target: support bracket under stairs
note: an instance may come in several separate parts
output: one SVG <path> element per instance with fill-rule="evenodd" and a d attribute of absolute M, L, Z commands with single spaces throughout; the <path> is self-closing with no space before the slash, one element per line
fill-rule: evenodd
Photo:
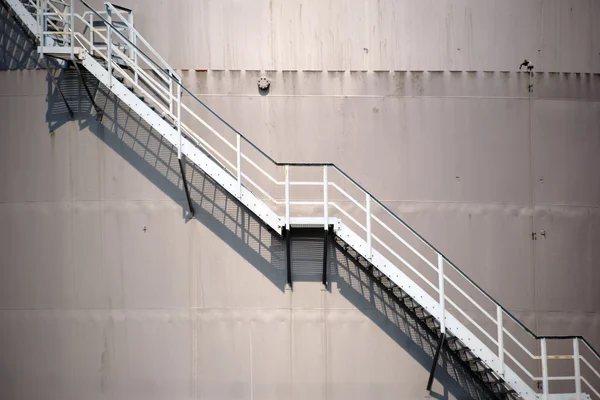
<path fill-rule="evenodd" d="M 194 216 L 194 209 L 193 207 L 189 189 L 186 177 L 184 165 L 183 154 L 182 157 L 178 159 L 178 164 L 179 164 L 182 181 L 182 185 L 184 189 L 186 196 L 188 207 L 189 215 L 188 217 L 190 218 Z"/>
<path fill-rule="evenodd" d="M 438 343 L 432 364 L 429 377 L 426 388 L 427 391 L 431 391 L 432 386 L 436 369 L 441 351 L 442 347 L 443 347 L 446 335 L 446 333 L 442 333 L 439 338 Z"/>
<path fill-rule="evenodd" d="M 103 115 L 103 110 L 97 104 L 85 80 L 76 60 L 73 60 L 72 63 L 77 73 L 87 95 L 90 101 L 96 112 L 96 121 L 102 121 Z"/>
<path fill-rule="evenodd" d="M 72 121 L 74 118 L 74 113 L 69 104 L 66 98 L 66 97 L 56 79 L 56 78 L 52 72 L 49 67 L 49 64 L 47 58 L 44 58 L 44 63 L 47 73 L 48 76 L 51 80 L 54 86 L 57 90 L 63 101 L 67 109 Z"/>

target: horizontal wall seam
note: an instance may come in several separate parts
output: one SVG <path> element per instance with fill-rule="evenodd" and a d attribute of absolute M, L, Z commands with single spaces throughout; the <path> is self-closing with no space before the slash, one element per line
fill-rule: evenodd
<path fill-rule="evenodd" d="M 442 96 L 420 95 L 371 95 L 349 94 L 269 94 L 267 97 L 259 94 L 244 94 L 194 93 L 195 96 L 200 97 L 250 97 L 254 98 L 275 97 L 282 97 L 286 98 L 290 97 L 311 98 L 327 97 L 334 98 L 416 98 L 433 99 L 437 98 L 444 99 L 490 99 L 513 100 L 519 100 L 534 101 L 538 100 L 549 101 L 566 101 L 589 102 L 600 103 L 600 99 L 578 98 L 554 98 L 550 97 L 546 98 L 542 97 L 520 97 L 498 96 Z"/>

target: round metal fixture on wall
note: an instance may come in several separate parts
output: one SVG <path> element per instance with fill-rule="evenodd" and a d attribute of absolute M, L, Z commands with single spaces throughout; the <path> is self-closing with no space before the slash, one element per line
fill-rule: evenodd
<path fill-rule="evenodd" d="M 259 78 L 257 83 L 260 90 L 265 90 L 269 89 L 271 81 L 270 83 L 270 81 L 267 77 L 263 76 Z"/>

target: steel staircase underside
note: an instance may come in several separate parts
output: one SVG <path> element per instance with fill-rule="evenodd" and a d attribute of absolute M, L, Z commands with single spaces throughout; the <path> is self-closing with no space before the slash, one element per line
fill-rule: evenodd
<path fill-rule="evenodd" d="M 81 14 L 75 14 L 75 0 L 2 0 L 14 11 L 23 26 L 38 42 L 40 51 L 47 56 L 66 58 L 72 55 L 72 62 L 85 68 L 125 104 L 139 115 L 178 150 L 178 158 L 185 156 L 236 198 L 272 229 L 288 238 L 290 226 L 321 226 L 326 230 L 333 228 L 335 245 L 353 259 L 393 296 L 401 307 L 413 315 L 457 357 L 489 391 L 490 395 L 499 399 L 582 399 L 591 397 L 582 391 L 582 382 L 600 398 L 590 381 L 600 380 L 600 375 L 594 367 L 600 365 L 600 355 L 581 337 L 569 337 L 573 342 L 574 375 L 570 377 L 575 383 L 575 393 L 551 393 L 549 382 L 566 378 L 549 376 L 546 341 L 552 338 L 537 337 L 475 284 L 446 258 L 381 203 L 335 166 L 323 163 L 323 180 L 318 182 L 297 182 L 290 179 L 289 170 L 299 165 L 275 163 L 213 112 L 216 117 L 235 133 L 236 143 L 231 143 L 195 113 L 181 100 L 182 91 L 212 112 L 181 84 L 181 79 L 133 27 L 133 11 L 105 2 L 106 11 L 95 11 L 83 0 L 76 1 L 87 10 Z M 476 289 L 485 295 L 497 310 L 497 317 L 487 315 L 497 326 L 497 336 L 467 328 L 461 320 L 471 318 L 457 307 L 450 309 L 444 305 L 450 301 L 443 288 L 446 284 L 453 286 L 478 308 L 486 313 L 462 288 Z M 423 279 L 437 294 L 432 294 L 428 287 L 416 284 L 413 275 L 424 277 L 395 248 L 400 245 L 416 254 L 425 268 L 433 268 L 439 276 L 438 285 Z M 251 159 L 242 150 L 243 143 L 254 148 L 268 161 L 285 169 L 285 181 L 274 178 Z M 251 165 L 274 184 L 285 189 L 285 200 L 278 200 L 256 183 L 257 179 L 242 170 L 242 160 Z M 191 130 L 191 121 L 200 124 L 208 133 L 224 141 L 236 154 L 233 162 L 218 152 L 205 138 Z M 388 226 L 393 222 L 423 242 L 437 257 L 437 266 Z M 335 188 L 364 212 L 365 226 L 327 196 Z M 511 319 L 535 338 L 539 348 L 531 350 L 517 340 L 503 324 L 503 319 Z M 318 203 L 295 200 L 289 192 L 292 185 L 317 186 L 323 193 Z M 358 201 L 342 189 L 340 182 L 328 179 L 328 171 L 338 173 L 367 197 Z M 290 215 L 290 205 L 320 205 L 324 212 L 310 217 L 294 217 Z M 372 224 L 380 224 L 398 243 L 384 242 L 372 232 Z M 518 361 L 529 357 L 541 365 L 542 377 L 536 376 Z M 516 357 L 505 350 L 504 340 L 511 340 L 523 350 L 524 357 Z M 444 271 L 444 264 L 460 273 L 466 283 L 458 286 Z M 385 222 L 371 210 L 374 205 L 385 211 L 392 222 Z M 591 352 L 584 359 L 579 347 L 580 342 Z M 278 215 L 271 207 L 285 206 L 285 215 Z M 533 382 L 541 382 L 543 388 L 540 394 L 533 387 Z M 482 333 L 495 343 L 492 347 L 484 343 Z M 329 216 L 335 208 L 341 212 L 342 218 Z M 587 377 L 582 375 L 581 364 L 592 372 Z M 364 231 L 366 235 L 358 235 L 350 224 Z M 189 209 L 194 212 L 188 195 Z"/>
<path fill-rule="evenodd" d="M 426 328 L 439 340 L 442 334 L 441 327 L 439 321 L 432 315 L 412 297 L 392 281 L 375 266 L 372 264 L 342 239 L 336 235 L 335 238 L 337 248 L 341 250 L 371 275 L 372 278 L 378 281 L 381 286 L 385 290 L 396 299 L 397 303 L 414 317 L 421 321 Z M 445 346 L 455 354 L 490 391 L 489 395 L 499 399 L 519 399 L 518 394 L 506 384 L 506 382 L 478 357 L 457 337 L 448 332 L 446 339 Z"/>

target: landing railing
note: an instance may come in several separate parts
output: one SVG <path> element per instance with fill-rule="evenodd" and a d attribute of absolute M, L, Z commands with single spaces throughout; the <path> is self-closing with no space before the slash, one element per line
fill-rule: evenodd
<path fill-rule="evenodd" d="M 27 0 L 23 2 L 32 9 L 34 6 L 37 11 L 36 18 L 38 26 L 38 34 L 40 38 L 40 56 L 44 57 L 44 51 L 47 46 L 58 47 L 72 47 L 74 31 L 71 28 L 74 18 L 72 10 L 69 9 L 71 1 L 67 2 L 60 0 Z"/>
<path fill-rule="evenodd" d="M 106 2 L 104 11 L 93 10 L 84 0 L 78 0 L 86 9 L 85 13 L 75 14 L 75 1 L 72 6 L 67 14 L 55 8 L 41 17 L 52 16 L 64 21 L 71 38 L 71 55 L 75 46 L 104 63 L 112 80 L 116 74 L 177 130 L 179 137 L 178 153 L 181 157 L 181 137 L 191 140 L 236 180 L 238 186 L 234 194 L 239 195 L 243 186 L 253 192 L 279 215 L 281 228 L 286 229 L 300 216 L 305 221 L 315 220 L 327 230 L 333 218 L 338 218 L 354 232 L 363 238 L 366 245 L 364 257 L 370 260 L 374 251 L 395 262 L 396 267 L 438 302 L 441 312 L 437 317 L 445 331 L 445 315 L 452 314 L 496 355 L 491 367 L 502 377 L 506 368 L 515 371 L 530 388 L 539 389 L 542 399 L 551 393 L 576 393 L 579 399 L 588 390 L 600 400 L 600 354 L 581 336 L 537 336 L 496 301 L 446 257 L 380 201 L 335 165 L 314 163 L 277 163 L 229 124 L 182 84 L 182 79 L 152 47 L 135 28 L 132 11 Z M 42 26 L 42 36 L 56 33 Z M 37 0 L 41 9 L 47 10 L 44 0 Z M 510 286 L 511 279 L 503 283 Z"/>

